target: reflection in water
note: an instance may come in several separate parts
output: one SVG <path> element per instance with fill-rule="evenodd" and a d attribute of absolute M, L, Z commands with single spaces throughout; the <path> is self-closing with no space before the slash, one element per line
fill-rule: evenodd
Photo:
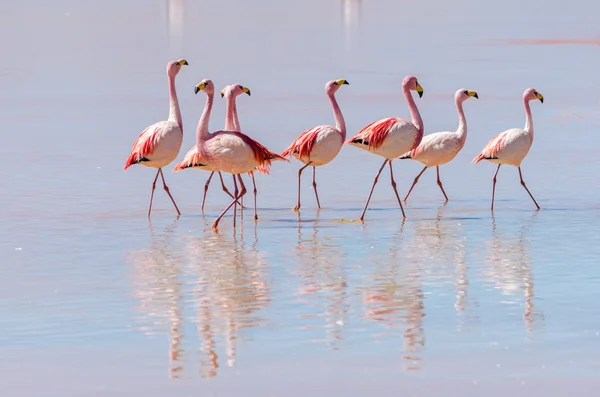
<path fill-rule="evenodd" d="M 398 248 L 404 239 L 404 223 L 402 223 L 399 231 L 392 236 L 392 244 L 384 258 L 379 259 L 373 258 L 375 268 L 370 285 L 364 288 L 363 297 L 366 317 L 381 324 L 392 331 L 388 334 L 378 334 L 377 337 L 394 337 L 398 333 L 393 331 L 398 329 L 403 321 L 401 334 L 403 341 L 403 366 L 405 370 L 416 370 L 421 368 L 421 350 L 425 343 L 423 323 L 424 311 L 424 295 L 421 274 L 423 261 L 418 252 L 414 251 L 420 249 L 417 236 L 414 244 L 409 243 Z"/>
<path fill-rule="evenodd" d="M 343 267 L 343 253 L 340 246 L 333 240 L 319 234 L 319 213 L 318 211 L 313 224 L 312 232 L 307 236 L 303 236 L 302 221 L 298 225 L 298 242 L 295 249 L 299 265 L 297 273 L 302 279 L 302 283 L 299 289 L 300 301 L 312 307 L 318 307 L 318 313 L 299 315 L 303 319 L 319 318 L 324 317 L 326 324 L 326 343 L 331 349 L 336 350 L 340 349 L 339 343 L 343 340 L 343 329 L 349 308 L 347 291 L 348 287 L 347 279 Z M 311 327 L 302 327 L 306 329 L 311 329 Z M 320 325 L 315 327 L 321 329 Z"/>
<path fill-rule="evenodd" d="M 341 0 L 341 6 L 342 24 L 344 31 L 345 43 L 347 52 L 350 52 L 352 42 L 354 38 L 353 36 L 360 21 L 361 9 L 362 4 L 362 0 Z"/>
<path fill-rule="evenodd" d="M 526 237 L 526 233 L 533 220 L 539 212 L 535 211 L 527 223 L 523 224 L 518 234 L 506 236 L 498 229 L 494 216 L 492 222 L 493 237 L 489 244 L 489 254 L 487 260 L 489 267 L 486 273 L 494 283 L 496 288 L 500 289 L 503 295 L 509 297 L 519 294 L 523 290 L 524 300 L 524 320 L 527 337 L 532 338 L 535 328 L 543 318 L 543 312 L 535 310 L 534 297 L 534 285 L 532 273 L 530 267 L 531 259 L 528 253 L 530 242 Z"/>
<path fill-rule="evenodd" d="M 170 43 L 170 48 L 173 54 L 173 57 L 183 57 L 183 46 L 184 24 L 185 0 L 167 0 L 167 19 Z"/>
<path fill-rule="evenodd" d="M 139 323 L 147 324 L 150 318 L 158 318 L 153 327 L 143 326 L 138 327 L 149 334 L 163 333 L 167 322 L 170 328 L 170 377 L 180 377 L 187 358 L 182 344 L 184 321 L 197 322 L 197 333 L 202 342 L 198 351 L 201 375 L 208 378 L 216 376 L 219 365 L 219 354 L 216 350 L 222 338 L 228 366 L 234 367 L 238 344 L 244 340 L 243 330 L 263 325 L 265 321 L 255 313 L 266 307 L 270 300 L 265 261 L 256 251 L 256 241 L 247 248 L 244 240 L 217 234 L 195 238 L 175 237 L 172 227 L 168 227 L 162 235 L 156 235 L 151 227 L 151 248 L 132 254 L 135 271 L 135 281 L 136 297 L 140 300 L 139 310 L 144 314 Z M 185 304 L 190 305 L 194 316 L 182 316 Z M 188 253 L 187 266 L 179 251 Z"/>

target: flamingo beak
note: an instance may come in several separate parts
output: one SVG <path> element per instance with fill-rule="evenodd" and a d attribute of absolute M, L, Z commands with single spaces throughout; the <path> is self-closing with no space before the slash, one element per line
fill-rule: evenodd
<path fill-rule="evenodd" d="M 341 85 L 339 86 L 346 84 L 344 85 L 349 85 L 348 81 L 344 79 L 338 79 L 340 80 L 336 80 L 335 83 L 337 85 Z"/>
<path fill-rule="evenodd" d="M 250 96 L 251 96 L 251 94 L 250 89 L 249 89 L 246 87 L 242 87 L 242 91 Z"/>
<path fill-rule="evenodd" d="M 198 84 L 195 88 L 195 93 L 196 95 L 199 91 L 203 91 L 205 89 L 206 85 L 205 83 L 202 83 Z"/>
<path fill-rule="evenodd" d="M 424 93 L 422 86 L 418 83 L 416 83 L 416 90 L 420 98 L 423 96 L 423 91 Z"/>
<path fill-rule="evenodd" d="M 468 91 L 468 96 L 470 97 L 474 97 L 478 99 L 478 95 L 477 92 L 473 91 Z"/>
<path fill-rule="evenodd" d="M 538 92 L 535 92 L 535 94 L 536 98 L 540 100 L 542 104 L 544 102 L 544 98 L 543 95 Z"/>
<path fill-rule="evenodd" d="M 224 90 L 222 90 L 221 93 L 221 97 L 224 97 Z"/>
<path fill-rule="evenodd" d="M 189 63 L 184 59 L 182 59 L 178 61 L 179 65 L 181 66 L 185 65 L 189 65 Z"/>

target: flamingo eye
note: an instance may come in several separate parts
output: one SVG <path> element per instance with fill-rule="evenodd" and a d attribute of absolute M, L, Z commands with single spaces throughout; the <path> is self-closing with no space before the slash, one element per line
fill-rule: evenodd
<path fill-rule="evenodd" d="M 466 90 L 462 92 L 466 95 L 468 95 L 468 91 Z"/>

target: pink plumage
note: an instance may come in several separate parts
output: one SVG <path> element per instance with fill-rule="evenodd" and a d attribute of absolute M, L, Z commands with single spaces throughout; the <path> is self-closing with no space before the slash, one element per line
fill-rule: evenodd
<path fill-rule="evenodd" d="M 387 118 L 375 121 L 369 124 L 365 127 L 354 137 L 350 139 L 347 143 L 352 143 L 359 140 L 364 144 L 368 145 L 369 149 L 379 149 L 387 137 L 390 130 L 393 126 L 399 122 L 403 122 L 404 120 L 394 117 Z"/>
<path fill-rule="evenodd" d="M 124 170 L 127 170 L 130 166 L 138 163 L 144 159 L 146 159 L 154 153 L 154 150 L 159 131 L 159 129 L 153 125 L 146 128 L 138 137 L 133 144 L 131 152 L 128 158 L 125 163 Z"/>

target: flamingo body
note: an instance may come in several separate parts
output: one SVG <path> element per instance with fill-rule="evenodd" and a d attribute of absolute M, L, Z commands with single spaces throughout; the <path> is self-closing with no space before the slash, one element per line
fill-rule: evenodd
<path fill-rule="evenodd" d="M 301 134 L 282 154 L 283 158 L 291 155 L 305 164 L 311 163 L 311 166 L 322 166 L 332 161 L 340 151 L 343 146 L 344 142 L 341 132 L 335 127 L 328 125 L 321 125 L 312 128 Z"/>
<path fill-rule="evenodd" d="M 401 159 L 406 158 L 410 158 L 416 160 L 429 167 L 442 165 L 447 163 L 454 159 L 459 152 L 463 147 L 465 142 L 456 132 L 444 131 L 424 136 L 418 147 L 414 149 L 405 156 L 400 157 Z"/>
<path fill-rule="evenodd" d="M 529 151 L 533 142 L 533 135 L 530 131 L 520 128 L 512 128 L 501 133 L 489 141 L 482 151 L 473 161 L 475 164 L 485 159 L 496 164 L 507 164 L 519 167 Z"/>
<path fill-rule="evenodd" d="M 181 147 L 183 136 L 182 130 L 178 123 L 171 121 L 160 121 L 146 128 L 138 137 L 134 143 L 130 155 L 125 164 L 124 170 L 135 164 L 139 164 L 157 169 L 165 166 L 171 163 L 177 156 Z"/>
<path fill-rule="evenodd" d="M 422 141 L 423 133 L 414 124 L 401 118 L 393 117 L 389 117 L 373 122 L 365 127 L 356 135 L 346 142 L 351 145 L 383 157 L 391 161 L 417 146 Z"/>

